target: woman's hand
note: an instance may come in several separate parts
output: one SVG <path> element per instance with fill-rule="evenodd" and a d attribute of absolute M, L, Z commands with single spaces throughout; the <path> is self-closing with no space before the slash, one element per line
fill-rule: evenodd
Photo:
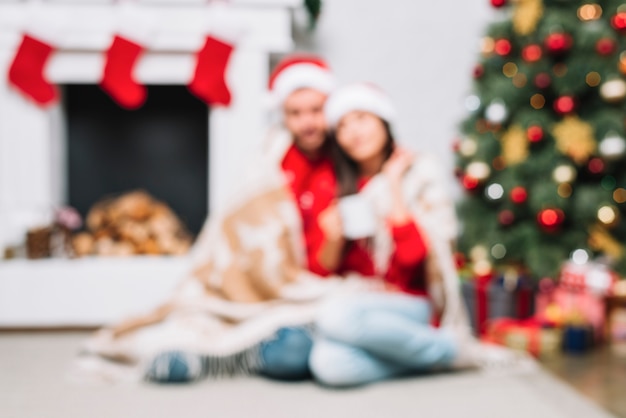
<path fill-rule="evenodd" d="M 399 147 L 394 150 L 392 154 L 382 167 L 382 173 L 393 183 L 399 184 L 402 178 L 402 177 L 410 167 L 414 159 L 414 156 L 412 152 L 404 148 Z"/>
<path fill-rule="evenodd" d="M 321 212 L 318 218 L 318 223 L 327 241 L 334 242 L 339 242 L 343 240 L 343 225 L 340 213 L 337 204 L 333 203 Z"/>
<path fill-rule="evenodd" d="M 414 160 L 414 156 L 412 152 L 403 148 L 396 148 L 390 157 L 383 166 L 382 171 L 389 181 L 390 185 L 391 199 L 391 210 L 389 214 L 389 219 L 393 225 L 400 225 L 404 224 L 410 220 L 410 213 L 402 195 L 402 189 L 401 184 L 403 176 L 410 167 Z"/>

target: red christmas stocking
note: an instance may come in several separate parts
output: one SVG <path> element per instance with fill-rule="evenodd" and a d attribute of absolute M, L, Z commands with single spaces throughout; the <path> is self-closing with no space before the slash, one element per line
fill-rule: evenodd
<path fill-rule="evenodd" d="M 40 105 L 45 106 L 52 104 L 58 101 L 59 95 L 58 88 L 54 85 L 47 81 L 44 75 L 44 70 L 50 55 L 54 52 L 54 48 L 50 45 L 42 41 L 25 34 L 9 69 L 8 77 L 9 83 Z"/>
<path fill-rule="evenodd" d="M 231 94 L 225 80 L 225 73 L 228 62 L 234 47 L 212 36 L 207 36 L 204 46 L 197 54 L 197 62 L 194 76 L 188 87 L 190 91 L 209 105 L 221 105 L 228 106 L 231 101 Z"/>
<path fill-rule="evenodd" d="M 147 97 L 147 92 L 146 87 L 138 83 L 134 80 L 132 72 L 138 59 L 144 50 L 144 47 L 126 38 L 116 35 L 111 45 L 106 54 L 106 63 L 104 69 L 103 79 L 100 83 L 100 87 L 107 93 L 122 107 L 130 110 L 139 108 L 143 105 Z"/>

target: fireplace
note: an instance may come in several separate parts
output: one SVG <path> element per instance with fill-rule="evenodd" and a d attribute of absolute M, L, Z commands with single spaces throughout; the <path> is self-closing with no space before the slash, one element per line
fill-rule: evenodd
<path fill-rule="evenodd" d="M 185 86 L 148 85 L 148 99 L 145 105 L 137 110 L 131 111 L 120 108 L 97 85 L 70 84 L 63 87 L 63 103 L 66 122 L 67 203 L 78 210 L 84 218 L 95 203 L 108 196 L 115 196 L 131 190 L 141 189 L 170 206 L 193 235 L 198 233 L 208 212 L 208 166 L 209 160 L 208 143 L 209 112 L 206 105 L 192 95 Z"/>
<path fill-rule="evenodd" d="M 0 249 L 22 242 L 27 230 L 50 220 L 52 208 L 70 204 L 85 212 L 95 198 L 129 188 L 144 188 L 169 204 L 183 217 L 192 231 L 196 232 L 206 214 L 220 209 L 226 201 L 240 170 L 252 158 L 266 129 L 265 96 L 271 54 L 288 52 L 292 48 L 291 27 L 291 8 L 301 6 L 297 0 L 234 0 L 221 4 L 220 19 L 214 19 L 214 3 L 204 1 L 136 0 L 132 12 L 138 16 L 151 16 L 160 22 L 134 72 L 135 80 L 149 87 L 148 101 L 143 109 L 135 112 L 111 108 L 96 86 L 101 79 L 105 52 L 118 28 L 119 2 L 102 0 L 97 2 L 67 2 L 50 0 L 41 3 L 40 13 L 48 20 L 66 22 L 54 42 L 56 49 L 45 69 L 46 79 L 62 87 L 65 104 L 42 108 L 27 100 L 7 83 L 5 76 L 0 77 Z M 164 299 L 189 268 L 188 257 L 139 256 L 124 258 L 89 257 L 75 260 L 56 259 L 0 261 L 0 327 L 94 326 L 145 310 Z M 235 21 L 245 29 L 228 64 L 226 77 L 234 101 L 227 107 L 209 108 L 188 95 L 186 87 L 194 72 L 195 54 L 202 46 L 205 34 L 223 23 Z M 0 2 L 0 73 L 6 74 L 22 34 L 33 21 L 28 1 L 18 2 Z M 90 128 L 101 132 L 103 136 L 81 130 L 91 111 L 115 120 L 117 126 L 106 126 L 102 119 Z M 121 137 L 143 118 L 149 119 L 146 137 Z M 153 107 L 169 118 L 142 115 Z M 185 109 L 157 109 L 174 101 Z M 173 142 L 167 130 L 181 132 L 181 137 Z M 188 122 L 181 114 L 194 114 L 193 122 Z M 165 159 L 165 149 L 178 158 Z M 113 155 L 118 161 L 106 160 L 105 153 Z M 175 160 L 188 162 L 181 167 L 173 164 Z M 170 173 L 154 171 L 155 164 Z"/>

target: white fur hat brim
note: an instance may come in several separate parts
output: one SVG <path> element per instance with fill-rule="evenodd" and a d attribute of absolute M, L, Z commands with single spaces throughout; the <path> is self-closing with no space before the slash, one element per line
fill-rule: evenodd
<path fill-rule="evenodd" d="M 297 90 L 307 88 L 319 91 L 326 94 L 330 94 L 334 89 L 336 84 L 333 76 L 329 70 L 314 64 L 302 63 L 298 63 L 286 68 L 279 74 L 274 82 L 270 95 L 270 104 L 274 107 L 280 106 L 291 94 Z"/>
<path fill-rule="evenodd" d="M 332 128 L 336 128 L 341 118 L 351 111 L 363 111 L 373 113 L 393 126 L 396 118 L 396 111 L 389 97 L 382 91 L 374 86 L 363 83 L 359 83 L 346 86 L 339 89 L 330 95 L 325 105 L 325 113 L 328 125 Z"/>

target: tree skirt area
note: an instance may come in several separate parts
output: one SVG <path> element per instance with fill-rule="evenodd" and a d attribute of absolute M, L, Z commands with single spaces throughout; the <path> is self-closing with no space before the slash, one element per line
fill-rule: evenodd
<path fill-rule="evenodd" d="M 0 334 L 0 416 L 10 418 L 85 418 L 115 418 L 144 416 L 152 418 L 193 417 L 261 417 L 282 418 L 355 416 L 360 418 L 375 417 L 503 417 L 590 418 L 611 416 L 545 372 L 538 371 L 522 376 L 484 376 L 469 372 L 401 379 L 348 390 L 328 390 L 311 382 L 289 383 L 274 382 L 258 377 L 245 377 L 208 381 L 190 385 L 126 385 L 79 384 L 68 379 L 68 372 L 79 345 L 89 334 L 82 332 L 26 333 L 8 332 Z"/>

